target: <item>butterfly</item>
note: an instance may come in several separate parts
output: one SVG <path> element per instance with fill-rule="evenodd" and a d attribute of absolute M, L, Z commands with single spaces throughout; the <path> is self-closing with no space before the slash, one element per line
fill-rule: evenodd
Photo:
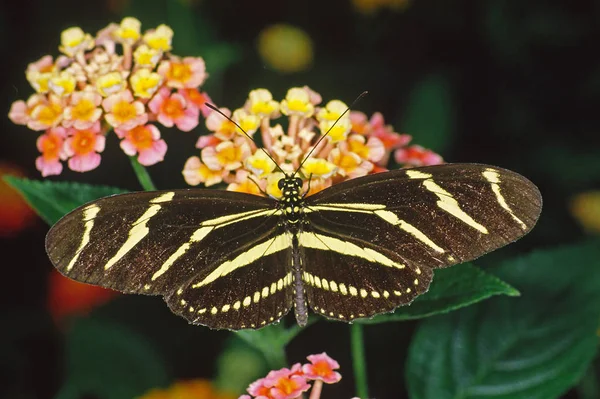
<path fill-rule="evenodd" d="M 516 240 L 530 231 L 541 213 L 542 199 L 538 188 L 522 175 L 498 167 L 479 164 L 444 164 L 373 174 L 345 181 L 307 197 L 302 189 L 304 181 L 292 173 L 277 182 L 283 197 L 274 198 L 221 190 L 191 189 L 127 193 L 103 198 L 81 206 L 59 220 L 47 234 L 46 249 L 52 263 L 62 274 L 76 280 L 125 292 L 162 296 L 172 311 L 193 323 L 220 329 L 257 329 L 279 320 L 293 308 L 298 325 L 306 325 L 309 309 L 328 318 L 349 322 L 393 310 L 427 291 L 435 269 L 469 261 Z"/>

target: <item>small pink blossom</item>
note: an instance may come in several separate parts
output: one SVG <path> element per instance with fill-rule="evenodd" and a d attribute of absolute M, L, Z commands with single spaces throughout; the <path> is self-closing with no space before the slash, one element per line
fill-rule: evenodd
<path fill-rule="evenodd" d="M 367 140 L 366 136 L 358 134 L 353 134 L 348 137 L 347 141 L 340 143 L 340 149 L 350 151 L 359 155 L 363 159 L 376 163 L 383 159 L 385 155 L 385 148 L 383 142 L 376 137 L 371 136 Z"/>
<path fill-rule="evenodd" d="M 67 157 L 69 157 L 68 164 L 69 168 L 75 171 L 84 172 L 95 169 L 100 164 L 101 158 L 99 153 L 103 151 L 105 146 L 105 138 L 100 129 L 100 122 L 96 122 L 91 128 L 83 130 L 79 130 L 72 128 L 68 129 L 69 136 L 65 142 L 64 147 L 64 151 Z"/>
<path fill-rule="evenodd" d="M 62 127 L 50 128 L 42 135 L 38 137 L 36 144 L 38 149 L 43 154 L 36 158 L 36 167 L 44 177 L 51 175 L 57 175 L 62 172 L 63 166 L 60 161 L 66 158 L 62 150 L 64 141 L 67 135 L 66 130 Z"/>
<path fill-rule="evenodd" d="M 376 111 L 372 116 L 369 122 L 372 136 L 379 138 L 383 143 L 387 150 L 391 150 L 399 148 L 408 144 L 412 139 L 411 135 L 395 133 L 391 125 L 386 125 L 382 114 Z"/>
<path fill-rule="evenodd" d="M 125 130 L 130 130 L 139 125 L 145 124 L 148 120 L 148 114 L 146 113 L 144 105 L 139 101 L 135 101 L 130 90 L 126 90 L 110 95 L 102 101 L 102 106 L 106 112 L 105 119 L 108 123 L 116 129 Z"/>
<path fill-rule="evenodd" d="M 178 93 L 182 95 L 190 106 L 194 106 L 199 109 L 205 119 L 213 110 L 205 105 L 207 103 L 212 103 L 212 101 L 208 94 L 204 92 L 200 92 L 197 88 L 186 88 L 182 89 L 178 89 Z"/>
<path fill-rule="evenodd" d="M 302 370 L 306 378 L 310 379 L 321 380 L 327 384 L 335 383 L 341 380 L 341 374 L 332 370 L 340 368 L 338 362 L 333 359 L 324 352 L 321 354 L 309 355 L 307 358 L 311 363 L 302 366 Z"/>
<path fill-rule="evenodd" d="M 21 100 L 19 100 L 12 103 L 8 116 L 11 121 L 16 124 L 21 125 L 26 125 L 30 119 L 29 110 L 26 103 Z"/>
<path fill-rule="evenodd" d="M 213 135 L 205 135 L 199 137 L 196 143 L 196 148 L 200 148 L 201 149 L 205 147 L 218 145 L 221 141 L 220 139 Z"/>
<path fill-rule="evenodd" d="M 168 88 L 163 86 L 147 105 L 151 111 L 157 115 L 157 120 L 166 127 L 171 127 L 175 124 L 178 129 L 186 132 L 195 128 L 199 122 L 199 110 L 193 106 L 189 107 L 183 95 L 176 93 L 171 93 Z"/>
<path fill-rule="evenodd" d="M 416 166 L 414 167 L 433 165 L 443 163 L 442 157 L 438 154 L 430 150 L 424 148 L 418 145 L 413 145 L 413 146 L 397 149 L 394 155 L 396 162 L 410 166 Z"/>
<path fill-rule="evenodd" d="M 166 80 L 166 86 L 178 89 L 189 88 L 196 88 L 202 84 L 207 77 L 205 63 L 203 59 L 199 57 L 186 57 L 181 60 L 176 57 L 170 57 L 172 59 L 161 62 L 157 70 Z"/>
<path fill-rule="evenodd" d="M 232 138 L 236 135 L 236 128 L 235 124 L 219 113 L 219 112 L 212 110 L 206 118 L 205 124 L 208 129 L 214 132 L 216 137 L 217 137 L 221 140 L 228 140 Z M 232 113 L 228 108 L 218 108 L 226 117 L 231 117 Z"/>
<path fill-rule="evenodd" d="M 259 398 L 272 399 L 272 396 L 270 394 L 270 390 L 271 386 L 268 386 L 264 383 L 268 380 L 266 378 L 262 378 L 255 381 L 248 386 L 247 392 L 258 399 Z"/>
<path fill-rule="evenodd" d="M 264 380 L 264 386 L 271 387 L 270 392 L 271 397 L 275 399 L 294 399 L 299 397 L 304 392 L 311 388 L 304 377 L 296 374 L 292 374 L 291 370 L 283 367 L 282 369 L 269 372 L 269 373 Z"/>
<path fill-rule="evenodd" d="M 216 170 L 212 170 L 196 156 L 192 156 L 186 162 L 182 174 L 187 184 L 195 186 L 203 182 L 207 187 L 222 182 L 224 177 L 230 172 L 224 169 Z"/>
<path fill-rule="evenodd" d="M 161 139 L 160 133 L 157 127 L 151 124 L 137 126 L 130 130 L 124 130 L 116 129 L 115 132 L 122 140 L 120 146 L 127 155 L 132 156 L 138 154 L 138 159 L 139 163 L 145 166 L 149 166 L 157 163 L 163 160 L 167 150 L 167 145 L 165 141 Z"/>
<path fill-rule="evenodd" d="M 224 141 L 213 147 L 209 146 L 202 149 L 201 153 L 203 162 L 212 170 L 220 170 L 225 169 L 231 171 L 242 167 L 244 160 L 251 155 L 251 150 L 246 140 L 239 140 L 235 142 L 229 141 Z"/>

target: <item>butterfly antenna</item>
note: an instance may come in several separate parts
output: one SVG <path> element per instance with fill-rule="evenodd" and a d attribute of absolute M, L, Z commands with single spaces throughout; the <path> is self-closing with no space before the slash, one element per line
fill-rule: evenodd
<path fill-rule="evenodd" d="M 304 158 L 297 169 L 292 175 L 292 177 L 296 175 L 300 170 L 306 161 L 315 150 L 321 142 L 323 140 L 327 137 L 330 132 L 346 113 L 363 97 L 368 94 L 368 91 L 363 91 L 350 105 L 335 121 L 332 125 L 317 141 L 313 147 L 309 152 Z"/>
<path fill-rule="evenodd" d="M 242 133 L 250 140 L 256 144 L 254 140 L 240 125 L 231 118 L 225 114 L 215 106 L 209 103 L 204 103 L 207 107 L 215 111 L 239 128 Z M 269 153 L 265 148 L 261 147 L 260 148 L 274 163 L 277 169 L 285 175 L 287 176 L 286 174 L 273 157 Z"/>

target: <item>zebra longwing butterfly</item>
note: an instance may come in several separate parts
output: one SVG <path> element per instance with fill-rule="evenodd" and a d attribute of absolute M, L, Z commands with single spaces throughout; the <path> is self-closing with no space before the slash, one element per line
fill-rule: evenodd
<path fill-rule="evenodd" d="M 435 166 L 390 171 L 348 180 L 308 197 L 303 196 L 301 179 L 291 175 L 278 181 L 284 197 L 278 199 L 220 190 L 196 189 L 131 193 L 102 198 L 72 211 L 53 226 L 47 235 L 46 250 L 55 267 L 65 275 L 76 280 L 125 292 L 163 296 L 171 310 L 192 323 L 226 329 L 258 328 L 282 318 L 293 306 L 298 324 L 305 325 L 309 308 L 325 317 L 345 321 L 372 316 L 408 303 L 428 289 L 435 269 L 471 260 L 514 241 L 529 232 L 539 217 L 542 201 L 537 187 L 521 175 L 498 167 L 478 164 L 444 164 Z"/>

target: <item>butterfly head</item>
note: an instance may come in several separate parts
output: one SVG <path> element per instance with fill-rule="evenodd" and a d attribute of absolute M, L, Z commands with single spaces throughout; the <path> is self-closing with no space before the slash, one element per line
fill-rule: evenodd
<path fill-rule="evenodd" d="M 302 209 L 302 199 L 303 201 L 302 188 L 303 183 L 301 178 L 291 176 L 287 176 L 278 181 L 278 187 L 282 192 L 282 197 L 280 201 L 280 205 L 284 212 L 287 218 L 292 224 L 299 220 Z"/>

